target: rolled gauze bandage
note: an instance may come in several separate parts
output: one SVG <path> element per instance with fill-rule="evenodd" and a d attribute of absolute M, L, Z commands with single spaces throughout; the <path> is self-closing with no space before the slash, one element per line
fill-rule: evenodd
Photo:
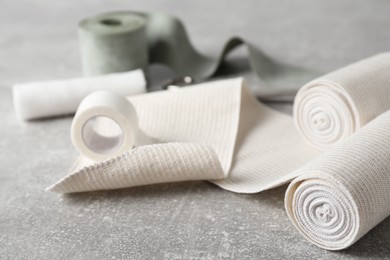
<path fill-rule="evenodd" d="M 135 13 L 119 12 L 114 12 L 96 16 L 82 20 L 79 25 L 79 36 L 81 44 L 81 51 L 83 70 L 85 75 L 95 75 L 133 70 L 139 68 L 146 70 L 148 62 L 148 42 L 146 36 L 146 19 L 143 15 Z"/>
<path fill-rule="evenodd" d="M 112 92 L 106 91 L 98 91 L 87 96 L 81 103 L 73 120 L 71 128 L 71 137 L 73 144 L 79 152 L 90 159 L 97 161 L 101 161 L 130 150 L 135 144 L 137 136 L 139 131 L 138 126 L 138 118 L 135 109 L 129 101 L 124 97 Z"/>
<path fill-rule="evenodd" d="M 294 118 L 296 125 L 300 132 L 307 141 L 316 147 L 322 149 L 327 149 L 340 142 L 370 121 L 390 108 L 390 53 L 383 53 L 340 69 L 308 83 L 300 89 L 295 99 L 294 106 Z"/>
<path fill-rule="evenodd" d="M 136 70 L 132 72 L 111 74 L 100 76 L 43 82 L 38 82 L 14 85 L 13 90 L 13 94 L 15 109 L 17 116 L 24 120 L 72 114 L 76 111 L 78 106 L 84 97 L 95 91 L 104 90 L 110 90 L 122 95 L 134 95 L 146 92 L 146 81 L 142 70 Z"/>
<path fill-rule="evenodd" d="M 320 247 L 331 250 L 339 250 L 350 246 L 390 214 L 390 110 L 372 121 L 344 142 L 297 171 L 298 178 L 291 183 L 286 192 L 285 205 L 289 217 L 301 233 L 310 241 Z"/>

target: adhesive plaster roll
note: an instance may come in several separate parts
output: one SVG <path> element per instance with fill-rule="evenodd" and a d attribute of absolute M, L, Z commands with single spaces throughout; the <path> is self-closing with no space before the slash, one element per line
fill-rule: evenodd
<path fill-rule="evenodd" d="M 75 113 L 80 102 L 89 94 L 95 91 L 104 90 L 110 90 L 125 96 L 146 93 L 146 81 L 142 70 L 129 71 L 131 72 L 110 74 L 99 76 L 42 82 L 37 82 L 13 85 L 13 95 L 15 110 L 18 117 L 25 120 L 71 114 Z"/>
<path fill-rule="evenodd" d="M 73 120 L 71 128 L 71 137 L 73 144 L 80 153 L 92 160 L 101 161 L 130 150 L 134 145 L 139 131 L 138 126 L 138 118 L 135 109 L 130 102 L 127 101 L 126 98 L 113 92 L 105 91 L 98 91 L 87 96 L 81 103 Z"/>

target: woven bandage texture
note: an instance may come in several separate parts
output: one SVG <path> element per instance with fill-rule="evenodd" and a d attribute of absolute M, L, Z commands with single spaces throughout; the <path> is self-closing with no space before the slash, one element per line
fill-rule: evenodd
<path fill-rule="evenodd" d="M 257 101 L 241 79 L 222 80 L 170 91 L 163 91 L 127 98 L 134 106 L 139 118 L 139 127 L 150 140 L 155 140 L 156 144 L 140 145 L 135 149 L 101 162 L 91 161 L 82 155 L 67 176 L 51 186 L 47 190 L 63 193 L 122 188 L 155 183 L 205 179 L 229 191 L 244 193 L 253 193 L 279 186 L 294 179 L 286 194 L 285 203 L 288 215 L 301 233 L 311 242 L 326 249 L 336 250 L 348 247 L 390 214 L 390 112 L 386 112 L 390 107 L 390 54 L 382 54 L 329 74 L 303 87 L 296 98 L 295 109 L 295 125 L 292 117 L 273 110 Z M 322 154 L 316 147 L 329 150 Z M 104 124 L 103 128 L 111 129 Z"/>
<path fill-rule="evenodd" d="M 390 214 L 390 111 L 383 114 L 371 122 L 343 143 L 330 151 L 323 154 L 302 168 L 296 171 L 297 178 L 288 187 L 285 198 L 285 207 L 290 218 L 299 231 L 310 241 L 320 247 L 331 250 L 337 250 L 346 248 L 355 242 Z"/>
<path fill-rule="evenodd" d="M 390 109 L 390 53 L 383 53 L 342 68 L 308 83 L 299 90 L 294 101 L 294 119 L 296 126 L 304 138 L 312 145 L 322 150 L 326 150 L 343 141 L 357 130 L 384 112 Z"/>
<path fill-rule="evenodd" d="M 152 145 L 142 145 L 133 150 L 102 162 L 96 162 L 81 156 L 67 176 L 48 188 L 51 191 L 65 193 L 107 189 L 114 189 L 165 182 L 196 180 L 208 180 L 225 189 L 241 193 L 254 193 L 286 183 L 295 177 L 291 173 L 318 155 L 317 151 L 305 143 L 296 130 L 291 117 L 273 110 L 258 102 L 246 86 L 243 80 L 239 78 L 206 83 L 191 87 L 169 91 L 156 92 L 128 98 L 134 106 L 138 115 L 140 129 L 158 144 Z M 101 128 L 114 131 L 110 125 L 102 125 Z"/>

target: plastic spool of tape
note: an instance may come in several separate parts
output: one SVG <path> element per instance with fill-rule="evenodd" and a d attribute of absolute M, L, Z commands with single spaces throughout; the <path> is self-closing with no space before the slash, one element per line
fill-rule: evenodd
<path fill-rule="evenodd" d="M 81 103 L 72 122 L 71 133 L 71 137 L 73 144 L 79 152 L 90 159 L 97 161 L 102 161 L 129 150 L 134 146 L 139 131 L 138 124 L 138 119 L 136 111 L 132 104 L 124 97 L 113 92 L 105 91 L 98 91 L 87 96 Z"/>

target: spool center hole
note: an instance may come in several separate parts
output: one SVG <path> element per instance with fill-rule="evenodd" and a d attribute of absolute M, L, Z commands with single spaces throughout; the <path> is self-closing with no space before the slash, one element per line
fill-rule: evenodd
<path fill-rule="evenodd" d="M 122 24 L 123 23 L 119 20 L 115 19 L 103 19 L 105 20 L 101 20 L 100 23 L 104 25 L 111 26 L 118 26 Z"/>
<path fill-rule="evenodd" d="M 88 148 L 96 153 L 105 154 L 109 154 L 114 153 L 118 149 L 119 149 L 123 142 L 124 136 L 123 132 L 119 125 L 112 119 L 108 117 L 102 116 L 96 116 L 86 121 L 83 127 L 82 134 L 82 139 L 84 143 Z"/>

